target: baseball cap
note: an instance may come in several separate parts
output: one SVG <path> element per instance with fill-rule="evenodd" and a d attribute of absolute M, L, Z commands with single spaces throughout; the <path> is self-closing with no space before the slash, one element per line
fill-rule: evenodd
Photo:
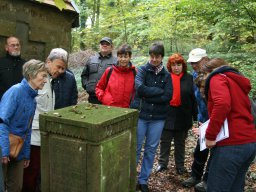
<path fill-rule="evenodd" d="M 189 54 L 189 57 L 187 61 L 187 62 L 191 63 L 189 62 L 197 62 L 201 60 L 202 58 L 207 56 L 206 51 L 206 50 L 199 48 L 195 48 L 197 49 L 193 49 Z"/>
<path fill-rule="evenodd" d="M 107 37 L 103 37 L 100 41 L 100 43 L 104 41 L 110 43 L 112 46 L 112 42 L 111 38 Z"/>

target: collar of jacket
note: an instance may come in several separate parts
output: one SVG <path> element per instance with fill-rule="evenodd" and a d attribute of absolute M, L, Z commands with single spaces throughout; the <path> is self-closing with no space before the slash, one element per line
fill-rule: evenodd
<path fill-rule="evenodd" d="M 115 68 L 120 71 L 123 72 L 127 72 L 133 70 L 135 70 L 135 67 L 131 65 L 132 66 L 126 67 L 122 67 L 118 65 L 116 67 L 114 64 L 113 68 Z"/>
<path fill-rule="evenodd" d="M 33 98 L 34 98 L 38 95 L 38 91 L 33 89 L 29 84 L 27 80 L 24 78 L 23 79 L 21 82 L 21 85 L 24 86 L 24 89 L 29 92 L 27 93 Z"/>
<path fill-rule="evenodd" d="M 21 58 L 20 54 L 19 56 L 14 56 L 10 55 L 7 51 L 6 53 L 6 57 L 12 59 L 13 60 L 17 60 L 21 59 Z"/>
<path fill-rule="evenodd" d="M 98 55 L 99 53 L 99 57 L 100 59 L 105 58 L 110 58 L 112 55 L 112 53 L 108 54 L 109 55 L 103 56 L 99 51 Z"/>
<path fill-rule="evenodd" d="M 220 73 L 231 72 L 241 75 L 242 75 L 238 70 L 232 67 L 228 66 L 222 66 L 216 69 L 217 70 L 212 71 L 206 79 L 205 86 L 205 90 L 204 88 L 205 93 L 206 101 L 208 100 L 208 94 L 210 83 L 211 78 L 215 75 Z"/>
<path fill-rule="evenodd" d="M 146 65 L 146 70 L 151 72 L 155 73 L 155 71 L 154 66 L 153 66 L 148 62 Z M 162 69 L 158 74 L 160 74 L 164 73 L 164 66 Z M 163 65 L 162 61 L 160 65 Z"/>

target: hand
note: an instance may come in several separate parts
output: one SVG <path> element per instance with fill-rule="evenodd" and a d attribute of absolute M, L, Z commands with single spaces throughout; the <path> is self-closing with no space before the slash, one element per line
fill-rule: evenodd
<path fill-rule="evenodd" d="M 213 141 L 206 139 L 206 147 L 210 149 L 211 148 L 215 146 L 216 145 L 216 141 Z"/>
<path fill-rule="evenodd" d="M 2 162 L 3 164 L 7 164 L 10 160 L 9 157 L 2 157 Z"/>
<path fill-rule="evenodd" d="M 27 168 L 29 165 L 30 164 L 30 160 L 24 160 L 24 168 Z"/>
<path fill-rule="evenodd" d="M 199 128 L 193 127 L 192 126 L 192 131 L 195 136 L 199 136 Z"/>

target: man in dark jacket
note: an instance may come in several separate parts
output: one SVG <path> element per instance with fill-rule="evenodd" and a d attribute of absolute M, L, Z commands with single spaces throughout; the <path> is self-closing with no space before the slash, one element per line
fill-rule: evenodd
<path fill-rule="evenodd" d="M 18 83 L 23 79 L 22 70 L 23 65 L 26 61 L 22 59 L 20 55 L 21 51 L 21 47 L 20 42 L 18 38 L 13 36 L 11 36 L 6 39 L 5 49 L 6 51 L 6 56 L 2 57 L 0 60 L 0 99 L 1 99 L 6 90 L 10 88 L 13 85 Z"/>
<path fill-rule="evenodd" d="M 90 57 L 85 66 L 81 75 L 82 85 L 83 87 L 89 95 L 88 101 L 91 103 L 98 104 L 102 104 L 98 100 L 95 93 L 95 88 L 97 83 L 100 79 L 107 67 L 109 67 L 117 62 L 117 58 L 112 55 L 113 45 L 112 41 L 109 37 L 105 37 L 100 40 L 100 52 L 95 55 L 95 56 Z"/>
<path fill-rule="evenodd" d="M 202 151 L 200 151 L 200 146 L 199 139 L 196 146 L 196 147 L 194 151 L 194 158 L 191 169 L 192 169 L 191 176 L 191 177 L 186 180 L 182 182 L 182 185 L 189 188 L 195 186 L 195 191 L 200 192 L 205 192 L 207 188 L 208 170 L 209 167 L 207 165 L 206 170 L 204 174 L 204 168 L 207 163 L 208 156 L 209 152 L 209 148 Z M 209 59 L 207 55 L 206 50 L 199 48 L 197 48 L 192 50 L 189 54 L 189 58 L 187 62 L 190 63 L 193 69 L 193 79 L 196 79 L 201 68 L 203 64 L 207 62 Z M 207 120 L 209 119 L 206 104 L 201 95 L 199 89 L 195 84 L 194 87 L 194 91 L 198 106 L 198 122 L 203 123 Z M 202 175 L 203 177 L 203 181 L 201 181 Z"/>
<path fill-rule="evenodd" d="M 75 78 L 73 74 L 68 71 L 66 71 L 66 72 L 62 74 L 57 78 L 52 80 L 52 86 L 55 93 L 55 109 L 58 109 L 77 104 L 78 94 L 78 92 Z"/>

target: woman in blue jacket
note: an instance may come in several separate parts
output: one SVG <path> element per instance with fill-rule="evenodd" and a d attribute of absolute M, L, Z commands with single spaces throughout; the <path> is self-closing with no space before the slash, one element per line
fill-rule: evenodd
<path fill-rule="evenodd" d="M 0 192 L 4 192 L 4 186 L 3 177 L 2 166 L 0 166 Z M 0 146 L 0 161 L 2 161 L 2 151 Z"/>
<path fill-rule="evenodd" d="M 159 143 L 161 135 L 164 125 L 168 108 L 168 104 L 172 96 L 172 84 L 171 79 L 169 74 L 163 66 L 162 62 L 164 55 L 164 46 L 159 43 L 154 43 L 149 50 L 150 61 L 144 65 L 139 68 L 135 80 L 136 95 L 134 100 L 131 105 L 132 108 L 136 108 L 140 111 L 139 116 L 137 131 L 137 160 L 136 158 L 137 165 L 141 155 L 141 149 L 145 139 L 144 152 L 142 161 L 140 173 L 138 178 L 138 182 L 137 189 L 143 192 L 148 192 L 148 187 L 147 182 L 152 170 L 155 155 L 157 147 Z"/>
<path fill-rule="evenodd" d="M 20 83 L 13 86 L 5 92 L 0 103 L 0 146 L 2 149 L 2 156 L 3 170 L 6 187 L 8 192 L 21 191 L 22 187 L 23 173 L 23 169 L 29 166 L 30 158 L 30 148 L 31 128 L 31 124 L 34 114 L 36 105 L 35 98 L 37 94 L 37 90 L 42 88 L 46 82 L 47 74 L 47 70 L 45 66 L 45 63 L 37 60 L 31 60 L 24 64 L 23 69 L 23 74 L 24 78 Z M 25 140 L 22 148 L 16 159 L 12 159 L 9 157 L 10 153 L 10 149 L 9 134 L 11 133 L 21 137 Z"/>

